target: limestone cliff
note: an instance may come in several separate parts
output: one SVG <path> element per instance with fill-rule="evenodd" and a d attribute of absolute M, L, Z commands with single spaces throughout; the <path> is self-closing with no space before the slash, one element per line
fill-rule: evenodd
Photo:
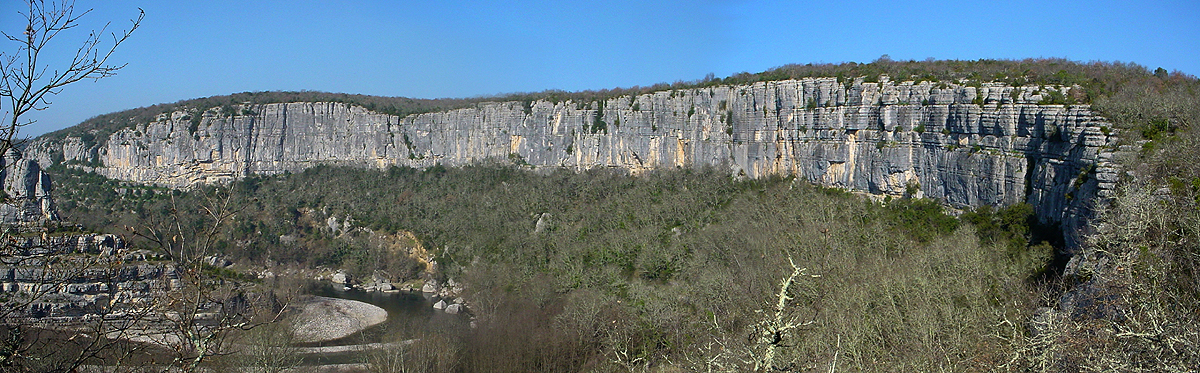
<path fill-rule="evenodd" d="M 250 105 L 234 110 L 207 110 L 198 121 L 184 110 L 162 115 L 154 121 L 118 131 L 92 145 L 78 137 L 37 140 L 28 150 L 43 164 L 58 159 L 78 164 L 91 164 L 98 173 L 119 179 L 178 187 L 250 175 L 299 171 L 318 164 L 341 164 L 373 167 L 459 165 L 495 157 L 537 167 L 621 167 L 637 172 L 653 168 L 716 166 L 744 176 L 792 175 L 826 185 L 892 196 L 912 192 L 960 206 L 1005 205 L 1026 201 L 1034 205 L 1042 222 L 1062 224 L 1069 233 L 1081 227 L 1096 198 L 1107 194 L 1117 176 L 1111 161 L 1114 139 L 1108 136 L 1107 124 L 1086 105 L 1039 105 L 1051 90 L 1069 96 L 1071 87 L 1030 86 L 1012 87 L 996 83 L 966 85 L 930 82 L 891 82 L 884 77 L 880 82 L 840 82 L 835 78 L 816 78 L 667 91 L 588 102 L 491 102 L 457 110 L 397 117 L 342 103 L 299 103 Z"/>
<path fill-rule="evenodd" d="M 57 217 L 50 194 L 51 189 L 49 177 L 43 172 L 38 163 L 28 159 L 23 159 L 19 151 L 12 149 L 0 161 L 0 186 L 4 193 L 5 200 L 0 203 L 0 223 L 35 223 L 47 220 L 56 220 Z"/>

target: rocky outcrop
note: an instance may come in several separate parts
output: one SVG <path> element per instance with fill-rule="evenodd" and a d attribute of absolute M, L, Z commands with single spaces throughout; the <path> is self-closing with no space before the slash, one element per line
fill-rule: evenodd
<path fill-rule="evenodd" d="M 42 256 L 81 253 L 108 256 L 114 255 L 118 250 L 125 249 L 124 240 L 119 236 L 111 234 L 71 234 L 67 235 L 43 236 L 39 237 L 13 236 L 7 237 L 10 241 L 7 248 L 6 254 L 18 256 Z"/>
<path fill-rule="evenodd" d="M 0 256 L 0 300 L 0 313 L 9 317 L 58 318 L 62 321 L 73 321 L 85 315 L 104 313 L 116 299 L 134 304 L 148 301 L 157 294 L 178 289 L 182 286 L 175 266 L 147 262 L 155 255 L 144 250 L 128 251 L 124 241 L 118 236 L 107 234 L 74 234 L 64 236 L 12 237 L 3 256 Z"/>
<path fill-rule="evenodd" d="M 33 160 L 23 159 L 21 153 L 15 149 L 11 149 L 0 161 L 0 182 L 5 197 L 0 206 L 0 223 L 6 224 L 21 223 L 33 223 L 50 220 L 57 220 L 57 215 L 50 194 L 51 189 L 49 177 L 43 172 L 39 164 Z"/>
<path fill-rule="evenodd" d="M 28 149 L 43 163 L 55 159 L 92 166 L 97 172 L 113 178 L 178 187 L 257 174 L 293 173 L 318 164 L 340 164 L 372 167 L 456 165 L 496 158 L 532 167 L 598 168 L 615 166 L 637 172 L 661 168 L 715 166 L 749 177 L 792 175 L 821 184 L 886 195 L 918 194 L 960 206 L 1005 205 L 1026 201 L 1036 206 L 1040 220 L 1075 232 L 1092 210 L 1095 196 L 1106 196 L 1116 179 L 1107 124 L 1086 105 L 1042 105 L 1043 98 L 1069 96 L 1071 87 L 1026 86 L 1016 87 L 987 83 L 971 86 L 949 83 L 888 81 L 885 76 L 879 83 L 817 78 L 666 91 L 590 102 L 549 101 L 481 103 L 471 108 L 397 117 L 342 103 L 294 103 L 245 106 L 239 110 L 208 110 L 199 120 L 182 111 L 161 115 L 156 121 L 121 130 L 91 146 L 76 137 L 39 140 Z"/>

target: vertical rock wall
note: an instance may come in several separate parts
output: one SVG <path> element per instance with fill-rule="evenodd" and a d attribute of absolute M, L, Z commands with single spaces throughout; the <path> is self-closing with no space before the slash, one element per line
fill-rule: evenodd
<path fill-rule="evenodd" d="M 245 106 L 242 115 L 223 115 L 216 109 L 206 112 L 196 127 L 184 111 L 161 115 L 156 121 L 118 131 L 99 144 L 90 145 L 70 136 L 64 140 L 40 140 L 29 148 L 42 163 L 57 159 L 92 165 L 96 171 L 112 178 L 179 187 L 258 174 L 294 172 L 322 163 L 372 167 L 458 165 L 490 159 L 504 159 L 533 166 L 574 168 L 617 167 L 637 172 L 655 168 L 716 166 L 744 176 L 793 175 L 821 184 L 878 194 L 901 195 L 909 190 L 959 206 L 1006 205 L 1026 201 L 1035 206 L 1042 222 L 1062 225 L 1069 233 L 1081 228 L 1097 196 L 1105 196 L 1116 181 L 1107 124 L 1086 105 L 1040 105 L 1044 95 L 1054 91 L 1068 96 L 1070 87 L 983 85 L 974 86 L 929 82 L 839 82 L 833 77 L 666 91 L 590 102 L 552 101 L 482 103 L 470 108 L 398 117 L 371 112 L 360 107 L 338 103 L 294 103 Z"/>
<path fill-rule="evenodd" d="M 0 161 L 0 186 L 4 193 L 4 200 L 0 202 L 0 223 L 35 223 L 47 220 L 56 220 L 57 216 L 50 194 L 51 190 L 50 179 L 42 170 L 38 163 L 28 159 L 23 159 L 21 153 L 12 148 Z"/>

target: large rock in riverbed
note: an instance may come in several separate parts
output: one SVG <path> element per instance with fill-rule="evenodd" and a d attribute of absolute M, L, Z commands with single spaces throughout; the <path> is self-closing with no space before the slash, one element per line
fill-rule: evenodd
<path fill-rule="evenodd" d="M 427 280 L 420 290 L 425 293 L 438 293 L 441 287 L 439 285 L 436 280 Z"/>
<path fill-rule="evenodd" d="M 384 309 L 367 303 L 350 300 L 315 296 L 302 302 L 295 306 L 300 312 L 293 321 L 293 327 L 298 339 L 303 342 L 313 342 L 331 340 L 342 338 L 383 322 L 387 320 L 387 313 Z"/>
<path fill-rule="evenodd" d="M 350 275 L 340 270 L 331 276 L 331 282 L 338 284 L 348 284 L 350 280 Z"/>

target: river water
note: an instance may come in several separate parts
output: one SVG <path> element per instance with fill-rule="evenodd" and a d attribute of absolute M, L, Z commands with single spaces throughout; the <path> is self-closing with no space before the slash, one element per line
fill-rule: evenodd
<path fill-rule="evenodd" d="M 423 293 L 397 292 L 393 293 L 375 292 L 365 292 L 357 290 L 342 290 L 327 282 L 314 282 L 307 287 L 307 292 L 312 295 L 365 302 L 383 308 L 388 314 L 387 321 L 346 337 L 328 341 L 297 344 L 298 347 L 316 347 L 354 345 L 372 343 L 400 341 L 413 338 L 421 332 L 454 333 L 467 327 L 469 321 L 464 315 L 448 315 L 431 307 L 436 300 Z M 317 365 L 361 362 L 360 353 L 337 353 L 335 354 L 312 354 L 304 357 L 304 365 Z"/>
<path fill-rule="evenodd" d="M 465 326 L 468 321 L 463 315 L 448 315 L 431 307 L 438 300 L 425 293 L 395 292 L 391 293 L 379 292 L 366 292 L 354 289 L 342 290 L 327 282 L 320 282 L 309 285 L 307 292 L 312 295 L 365 302 L 383 308 L 388 314 L 387 321 L 358 333 L 336 340 L 303 344 L 302 347 L 311 347 L 332 346 L 395 341 L 396 336 L 406 340 L 410 335 L 421 331 L 434 332 L 447 328 L 456 328 Z"/>

